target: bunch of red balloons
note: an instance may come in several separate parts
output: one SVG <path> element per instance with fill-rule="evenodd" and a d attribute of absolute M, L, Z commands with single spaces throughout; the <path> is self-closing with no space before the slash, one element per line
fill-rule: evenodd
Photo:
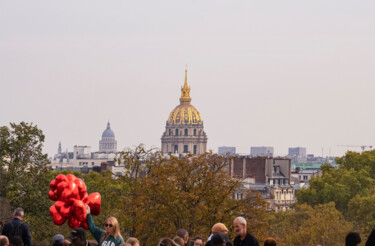
<path fill-rule="evenodd" d="M 50 207 L 50 213 L 56 225 L 62 225 L 67 220 L 70 227 L 74 229 L 80 227 L 88 228 L 86 221 L 87 214 L 86 213 L 86 203 L 90 208 L 90 213 L 93 215 L 99 215 L 101 207 L 101 197 L 99 193 L 95 192 L 89 195 L 87 194 L 86 185 L 81 179 L 76 177 L 72 174 L 65 175 L 59 174 L 55 179 L 51 181 L 50 185 L 49 198 L 54 201 L 56 201 L 56 203 Z"/>

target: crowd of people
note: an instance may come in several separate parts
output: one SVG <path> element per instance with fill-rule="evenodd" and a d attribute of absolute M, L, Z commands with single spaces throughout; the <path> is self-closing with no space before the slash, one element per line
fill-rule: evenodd
<path fill-rule="evenodd" d="M 206 240 L 200 236 L 190 237 L 188 232 L 185 228 L 177 230 L 176 235 L 172 238 L 166 237 L 159 240 L 157 246 L 259 246 L 258 240 L 253 235 L 248 232 L 246 219 L 242 217 L 236 217 L 233 222 L 233 226 L 236 236 L 232 242 L 228 235 L 229 229 L 222 223 L 218 223 L 214 224 L 211 230 L 211 234 Z M 99 228 L 95 225 L 90 212 L 90 207 L 87 205 L 87 223 L 89 231 L 95 239 L 96 243 L 90 242 L 87 238 L 87 234 L 85 229 L 81 227 L 76 228 L 72 230 L 70 235 L 66 238 L 61 234 L 54 235 L 52 239 L 52 246 L 140 246 L 140 241 L 133 237 L 130 237 L 125 241 L 121 235 L 118 220 L 114 217 L 109 217 L 106 219 L 104 229 Z M 18 208 L 14 210 L 13 219 L 5 224 L 1 224 L 2 230 L 0 237 L 0 246 L 31 246 L 31 235 L 28 225 L 21 220 L 23 220 L 24 212 L 22 208 Z M 349 232 L 345 239 L 345 246 L 359 246 L 361 242 L 360 234 L 355 232 Z M 375 246 L 375 228 L 369 236 L 365 246 Z M 269 237 L 264 240 L 264 246 L 277 246 L 275 238 Z M 321 244 L 317 246 L 325 246 Z"/>

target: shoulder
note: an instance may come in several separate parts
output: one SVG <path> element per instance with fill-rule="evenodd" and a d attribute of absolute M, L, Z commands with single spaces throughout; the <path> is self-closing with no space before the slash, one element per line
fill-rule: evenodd
<path fill-rule="evenodd" d="M 118 236 L 117 235 L 115 239 L 116 243 L 123 243 L 124 241 L 122 237 Z"/>
<path fill-rule="evenodd" d="M 258 243 L 257 239 L 251 234 L 249 233 L 248 232 L 245 240 L 249 241 L 250 242 L 254 242 Z M 257 243 L 256 245 L 258 245 Z"/>

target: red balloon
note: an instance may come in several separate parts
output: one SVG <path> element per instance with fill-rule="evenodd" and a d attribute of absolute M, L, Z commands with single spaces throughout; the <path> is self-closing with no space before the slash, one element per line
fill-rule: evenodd
<path fill-rule="evenodd" d="M 66 203 L 62 201 L 57 201 L 55 204 L 57 210 L 63 217 L 68 218 L 70 217 L 72 213 L 72 209 L 69 203 Z"/>
<path fill-rule="evenodd" d="M 84 192 L 81 193 L 80 191 L 80 199 L 83 201 L 88 195 L 86 191 Z"/>
<path fill-rule="evenodd" d="M 86 209 L 86 207 L 84 203 L 80 200 L 75 200 L 74 204 L 73 205 L 73 213 L 76 218 L 80 221 L 82 222 L 86 221 L 87 214 Z"/>
<path fill-rule="evenodd" d="M 53 201 L 57 201 L 58 200 L 56 194 L 56 193 L 51 190 L 49 192 L 49 199 Z"/>
<path fill-rule="evenodd" d="M 86 221 L 85 222 L 81 222 L 81 227 L 86 228 L 84 229 L 88 230 L 88 225 Z"/>
<path fill-rule="evenodd" d="M 101 210 L 101 195 L 97 192 L 93 192 L 95 193 L 91 193 L 84 201 L 90 208 L 91 214 L 94 215 L 99 215 Z"/>
<path fill-rule="evenodd" d="M 77 178 L 72 174 L 68 174 L 66 177 L 68 181 L 73 181 Z"/>
<path fill-rule="evenodd" d="M 78 188 L 80 193 L 88 191 L 86 190 L 86 186 L 85 183 L 80 179 L 78 178 L 73 181 L 76 183 L 76 184 Z"/>
<path fill-rule="evenodd" d="M 55 224 L 58 225 L 62 225 L 66 220 L 66 218 L 60 215 L 55 206 L 56 205 L 52 205 L 50 208 L 50 213 L 52 217 Z"/>
<path fill-rule="evenodd" d="M 54 191 L 56 188 L 56 181 L 54 180 L 53 179 L 50 183 L 50 189 Z"/>
<path fill-rule="evenodd" d="M 67 182 L 60 182 L 59 184 L 58 182 L 57 189 L 57 194 L 59 197 L 68 185 Z"/>
<path fill-rule="evenodd" d="M 55 182 L 57 186 L 60 182 L 67 182 L 68 181 L 65 175 L 61 174 L 60 174 L 55 178 Z"/>
<path fill-rule="evenodd" d="M 55 179 L 50 182 L 50 190 L 48 195 L 51 200 L 56 201 L 55 205 L 50 207 L 50 213 L 55 224 L 60 225 L 64 223 L 68 218 L 68 225 L 74 229 L 80 226 L 88 229 L 88 226 L 86 222 L 87 213 L 86 208 L 86 203 L 90 208 L 91 212 L 94 216 L 100 214 L 101 206 L 101 198 L 100 194 L 96 192 L 89 195 L 87 193 L 87 189 L 85 183 L 80 179 L 71 174 L 66 175 L 60 174 Z"/>
<path fill-rule="evenodd" d="M 81 224 L 81 223 L 76 217 L 72 216 L 69 218 L 68 224 L 70 227 L 74 229 L 80 226 Z"/>

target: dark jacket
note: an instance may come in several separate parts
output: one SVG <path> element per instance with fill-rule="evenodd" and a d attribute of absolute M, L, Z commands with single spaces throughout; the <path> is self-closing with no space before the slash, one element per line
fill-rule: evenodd
<path fill-rule="evenodd" d="M 252 235 L 249 233 L 247 233 L 243 241 L 242 239 L 241 241 L 240 236 L 237 236 L 234 240 L 234 246 L 259 246 L 257 239 Z"/>
<path fill-rule="evenodd" d="M 225 238 L 226 246 L 233 246 L 230 239 L 229 238 L 226 234 L 221 233 L 224 237 Z M 211 241 L 210 239 L 208 242 L 207 240 L 206 246 L 213 246 L 212 242 Z"/>
<path fill-rule="evenodd" d="M 5 223 L 2 233 L 2 235 L 3 235 L 7 236 L 10 240 L 14 234 L 13 230 L 15 230 L 19 227 L 21 234 L 22 239 L 25 246 L 31 246 L 32 244 L 30 231 L 28 225 L 21 220 L 17 218 L 13 218 L 10 222 Z"/>

